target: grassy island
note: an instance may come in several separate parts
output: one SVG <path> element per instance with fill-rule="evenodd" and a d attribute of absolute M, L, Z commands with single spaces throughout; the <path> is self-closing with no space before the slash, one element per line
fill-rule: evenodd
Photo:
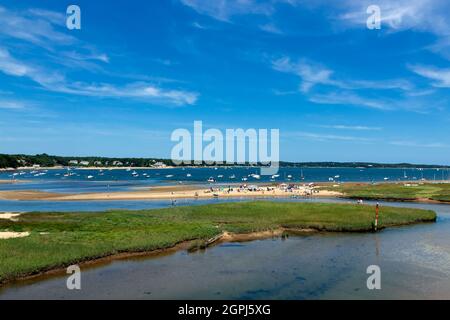
<path fill-rule="evenodd" d="M 358 199 L 388 200 L 403 201 L 418 201 L 428 200 L 444 202 L 450 202 L 450 183 L 381 183 L 377 184 L 357 183 L 346 183 L 336 187 L 327 186 L 325 189 L 340 192 L 345 196 L 343 197 Z"/>
<path fill-rule="evenodd" d="M 93 213 L 29 213 L 20 215 L 13 220 L 0 219 L 0 231 L 28 233 L 26 237 L 6 239 L 0 239 L 0 283 L 64 267 L 73 264 L 126 253 L 146 252 L 170 248 L 178 244 L 187 242 L 207 244 L 225 234 L 246 234 L 268 231 L 308 230 L 342 232 L 362 232 L 371 231 L 375 213 L 374 206 L 346 204 L 314 203 L 292 203 L 258 201 L 254 202 L 227 203 L 210 205 L 178 207 L 163 209 L 132 211 L 118 210 Z M 424 222 L 436 221 L 436 214 L 432 211 L 404 208 L 380 207 L 380 228 Z"/>

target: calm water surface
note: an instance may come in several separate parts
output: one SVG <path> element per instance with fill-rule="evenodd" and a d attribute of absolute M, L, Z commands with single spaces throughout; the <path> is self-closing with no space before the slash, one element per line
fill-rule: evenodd
<path fill-rule="evenodd" d="M 17 283 L 0 289 L 0 299 L 213 299 L 345 299 L 349 298 L 374 299 L 433 298 L 450 300 L 450 205 L 413 204 L 409 203 L 390 203 L 388 204 L 436 210 L 439 216 L 437 223 L 389 229 L 376 234 L 316 234 L 304 236 L 291 236 L 284 240 L 279 238 L 240 243 L 225 243 L 194 254 L 183 251 L 158 257 L 122 260 L 99 266 L 82 270 L 82 291 L 67 291 L 65 275 Z M 382 289 L 373 291 L 367 289 L 366 284 L 367 277 L 366 268 L 374 264 L 380 266 L 382 274 Z"/>
<path fill-rule="evenodd" d="M 128 171 L 124 169 L 106 170 L 77 169 L 69 171 L 64 169 L 44 170 L 26 170 L 10 172 L 0 172 L 0 180 L 10 180 L 15 179 L 23 182 L 12 184 L 0 184 L 0 190 L 39 190 L 51 192 L 63 192 L 67 193 L 120 191 L 151 186 L 158 186 L 172 184 L 206 184 L 210 177 L 215 179 L 218 184 L 237 183 L 242 183 L 245 178 L 245 183 L 266 182 L 327 182 L 331 180 L 337 182 L 369 182 L 418 180 L 425 179 L 430 181 L 437 180 L 450 180 L 449 170 L 443 169 L 408 169 L 360 168 L 280 168 L 277 177 L 263 176 L 256 178 L 251 174 L 260 174 L 260 168 L 232 167 L 230 168 L 183 168 L 161 169 L 138 169 Z M 70 172 L 71 176 L 63 176 Z"/>

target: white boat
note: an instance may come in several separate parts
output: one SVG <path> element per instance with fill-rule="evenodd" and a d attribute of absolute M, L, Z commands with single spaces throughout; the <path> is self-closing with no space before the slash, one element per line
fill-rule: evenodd
<path fill-rule="evenodd" d="M 388 177 L 384 177 L 385 182 L 386 181 L 390 179 Z"/>
<path fill-rule="evenodd" d="M 245 177 L 244 178 L 243 176 L 242 181 L 247 181 L 249 179 Z"/>
<path fill-rule="evenodd" d="M 219 175 L 216 177 L 220 178 L 223 178 L 223 175 Z"/>
<path fill-rule="evenodd" d="M 338 179 L 340 178 L 340 175 L 334 175 L 336 176 L 333 178 Z"/>
<path fill-rule="evenodd" d="M 173 175 L 169 175 L 171 174 L 167 175 L 164 177 L 169 178 L 173 177 Z"/>
<path fill-rule="evenodd" d="M 260 175 L 256 174 L 252 174 L 251 176 L 256 179 L 260 179 Z"/>
<path fill-rule="evenodd" d="M 186 176 L 189 177 L 193 176 L 192 175 L 188 173 Z"/>
<path fill-rule="evenodd" d="M 89 176 L 86 178 L 91 179 L 94 177 L 92 175 L 87 175 Z"/>
<path fill-rule="evenodd" d="M 235 179 L 236 177 L 234 174 L 229 177 L 231 179 Z"/>
<path fill-rule="evenodd" d="M 207 181 L 211 183 L 214 183 L 215 181 L 216 180 L 212 177 L 210 177 Z"/>

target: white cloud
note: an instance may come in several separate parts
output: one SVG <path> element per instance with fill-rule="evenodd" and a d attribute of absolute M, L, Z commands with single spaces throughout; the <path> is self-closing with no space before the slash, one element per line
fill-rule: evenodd
<path fill-rule="evenodd" d="M 421 76 L 435 81 L 431 84 L 436 87 L 447 88 L 449 88 L 450 86 L 450 69 L 439 69 L 434 67 L 426 66 L 414 65 L 409 66 L 409 67 L 412 71 Z"/>
<path fill-rule="evenodd" d="M 290 57 L 283 57 L 272 61 L 272 68 L 277 71 L 294 74 L 302 78 L 301 88 L 301 92 L 305 92 L 309 91 L 312 87 L 318 84 L 327 85 L 338 85 L 337 81 L 331 80 L 331 76 L 333 71 L 312 63 L 308 63 L 303 61 L 296 63 L 291 62 Z"/>
<path fill-rule="evenodd" d="M 266 24 L 260 25 L 259 28 L 264 31 L 270 33 L 280 35 L 284 33 L 274 24 L 272 23 L 268 23 Z"/>
<path fill-rule="evenodd" d="M 6 49 L 0 48 L 0 71 L 8 75 L 20 77 L 26 77 L 40 85 L 43 88 L 50 91 L 78 95 L 101 97 L 122 98 L 133 98 L 151 102 L 158 102 L 176 105 L 191 105 L 196 103 L 198 97 L 198 93 L 186 91 L 160 88 L 151 84 L 143 82 L 133 83 L 122 86 L 107 84 L 92 84 L 81 82 L 73 82 L 67 81 L 63 75 L 41 68 L 31 66 L 12 57 Z"/>
<path fill-rule="evenodd" d="M 309 101 L 319 104 L 350 105 L 360 107 L 364 107 L 376 109 L 381 110 L 391 110 L 391 107 L 385 103 L 377 100 L 370 99 L 348 92 L 330 92 L 332 93 L 320 94 L 316 94 L 309 97 Z"/>
<path fill-rule="evenodd" d="M 73 60 L 86 61 L 84 60 L 99 61 L 106 63 L 109 63 L 110 59 L 109 58 L 106 54 L 102 53 L 93 53 L 95 52 L 82 53 L 74 51 L 65 51 L 67 52 L 63 52 L 64 57 Z"/>
<path fill-rule="evenodd" d="M 391 141 L 390 144 L 397 146 L 407 147 L 411 147 L 430 148 L 445 148 L 449 147 L 448 145 L 440 142 L 434 142 L 424 143 L 408 140 L 410 141 Z"/>
<path fill-rule="evenodd" d="M 229 22 L 233 16 L 250 14 L 265 15 L 271 15 L 274 11 L 274 9 L 272 1 L 259 2 L 255 0 L 210 0 L 206 1 L 202 0 L 180 0 L 184 5 L 188 6 L 201 14 L 209 16 L 220 21 Z"/>
<path fill-rule="evenodd" d="M 0 99 L 0 109 L 7 109 L 18 110 L 23 109 L 27 106 L 22 101 L 8 100 L 4 100 Z"/>
<path fill-rule="evenodd" d="M 29 10 L 21 14 L 7 10 L 6 8 L 0 6 L 0 36 L 9 37 L 26 41 L 36 45 L 48 48 L 54 45 L 66 45 L 76 43 L 76 38 L 63 32 L 59 31 L 55 29 L 55 23 L 60 22 L 64 23 L 64 16 L 58 13 L 39 9 Z"/>
<path fill-rule="evenodd" d="M 65 15 L 59 12 L 33 8 L 25 11 L 17 12 L 12 11 L 0 6 L 0 38 L 20 40 L 30 44 L 44 48 L 58 55 L 54 60 L 59 63 L 65 65 L 69 64 L 81 66 L 88 68 L 96 68 L 93 64 L 83 63 L 86 61 L 100 61 L 104 63 L 109 63 L 109 57 L 103 53 L 98 53 L 96 49 L 80 41 L 76 38 L 68 34 L 65 25 Z M 72 49 L 76 46 L 78 51 Z M 71 49 L 66 49 L 69 45 Z"/>
<path fill-rule="evenodd" d="M 435 34 L 442 35 L 449 33 L 449 28 L 448 15 L 449 5 L 448 1 L 442 0 L 398 0 L 394 1 L 388 0 L 379 0 L 375 2 L 371 0 L 363 0 L 359 1 L 343 0 L 336 4 L 344 13 L 340 15 L 340 19 L 350 24 L 364 26 L 369 15 L 365 12 L 369 5 L 376 5 L 380 7 L 381 11 L 382 27 L 387 27 L 394 31 L 399 31 L 409 29 L 420 31 L 430 32 Z"/>
<path fill-rule="evenodd" d="M 337 87 L 343 89 L 353 90 L 364 89 L 391 90 L 402 90 L 407 91 L 412 89 L 413 87 L 409 81 L 401 79 L 389 79 L 380 81 L 362 80 L 349 80 L 333 79 L 334 71 L 314 62 L 305 60 L 300 60 L 297 62 L 292 62 L 289 57 L 283 57 L 272 61 L 272 68 L 277 71 L 293 74 L 299 76 L 301 80 L 300 90 L 305 93 L 317 85 L 324 85 Z"/>
<path fill-rule="evenodd" d="M 450 22 L 448 14 L 450 10 L 450 2 L 446 0 L 376 0 L 378 1 L 368 0 L 355 1 L 349 0 L 343 0 L 334 3 L 334 7 L 338 9 L 341 14 L 338 14 L 339 18 L 337 22 L 342 25 L 349 27 L 365 28 L 366 21 L 369 16 L 366 12 L 368 5 L 378 5 L 381 10 L 381 28 L 386 30 L 390 33 L 408 30 L 419 32 L 426 32 L 434 35 L 438 38 L 435 43 L 424 48 L 442 55 L 450 60 Z"/>
<path fill-rule="evenodd" d="M 60 74 L 46 70 L 39 69 L 39 67 L 31 66 L 16 59 L 10 55 L 9 51 L 5 49 L 0 47 L 0 71 L 8 75 L 20 77 L 27 77 L 41 85 L 41 86 L 48 87 L 63 80 L 63 78 Z"/>
<path fill-rule="evenodd" d="M 305 138 L 313 140 L 322 141 L 330 141 L 328 140 L 337 141 L 343 141 L 358 142 L 356 141 L 363 142 L 370 142 L 374 141 L 374 139 L 357 136 L 347 136 L 339 135 L 323 134 L 319 133 L 301 132 L 295 132 L 287 134 L 288 136 Z"/>
<path fill-rule="evenodd" d="M 145 101 L 166 103 L 179 106 L 184 105 L 191 105 L 195 104 L 198 98 L 198 94 L 194 92 L 166 89 L 159 88 L 151 84 L 145 83 L 132 83 L 122 87 L 109 84 L 96 84 L 74 83 L 69 85 L 63 84 L 55 88 L 55 91 L 72 94 L 99 97 L 122 98 L 131 98 L 140 99 Z"/>
<path fill-rule="evenodd" d="M 319 125 L 318 127 L 331 129 L 346 130 L 365 131 L 379 131 L 383 129 L 380 127 L 358 126 L 360 125 L 355 126 L 343 125 Z"/>

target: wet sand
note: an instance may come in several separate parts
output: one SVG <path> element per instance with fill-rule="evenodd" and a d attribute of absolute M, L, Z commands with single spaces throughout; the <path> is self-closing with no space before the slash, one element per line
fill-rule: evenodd
<path fill-rule="evenodd" d="M 12 184 L 17 182 L 17 180 L 0 180 L 0 184 Z"/>

